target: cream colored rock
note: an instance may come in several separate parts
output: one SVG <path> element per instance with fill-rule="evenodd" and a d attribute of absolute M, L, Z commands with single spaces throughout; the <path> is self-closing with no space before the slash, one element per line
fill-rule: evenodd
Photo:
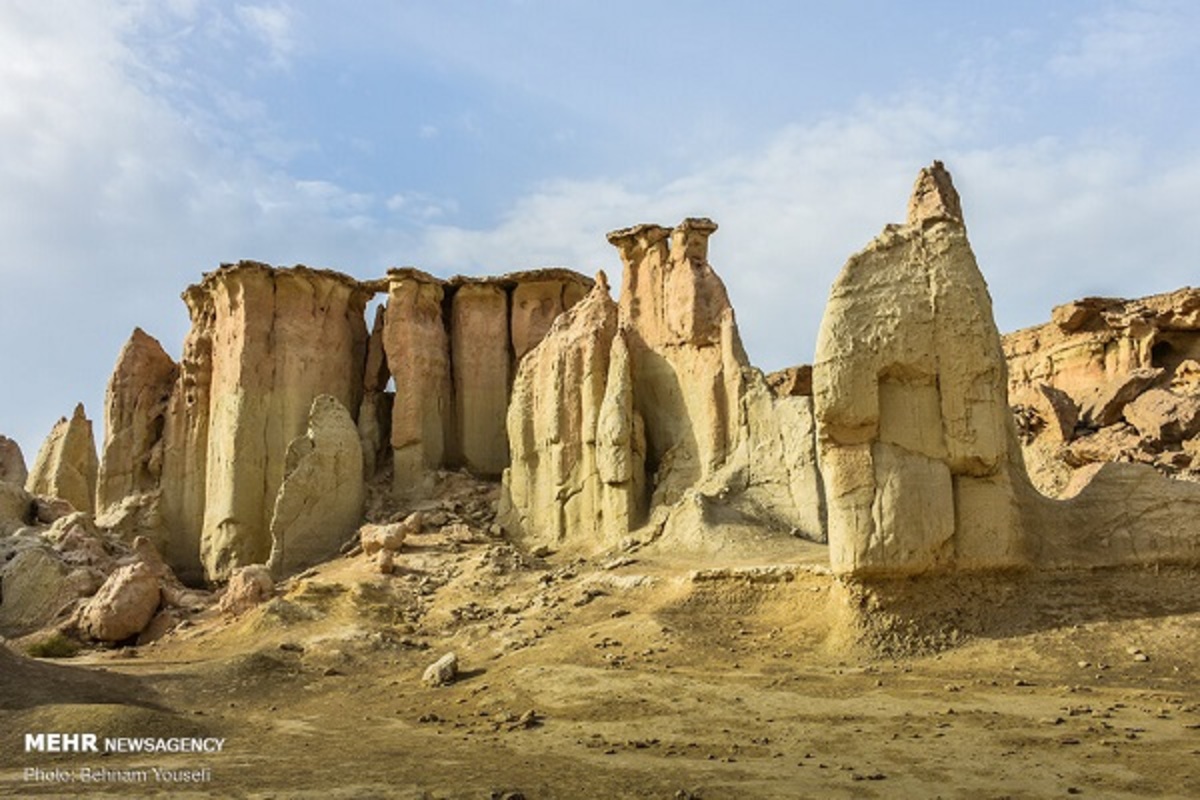
<path fill-rule="evenodd" d="M 178 375 L 168 405 L 163 436 L 163 462 L 159 508 L 164 531 L 170 534 L 156 543 L 164 557 L 182 579 L 194 585 L 206 579 L 201 557 L 201 542 L 206 503 L 208 446 L 213 364 L 213 341 L 217 317 L 211 287 L 202 284 L 189 287 L 182 295 L 190 315 L 191 326 L 184 342 Z"/>
<path fill-rule="evenodd" d="M 967 240 L 958 198 L 944 168 L 937 162 L 918 176 L 906 226 L 890 226 L 864 250 L 852 257 L 836 280 L 819 333 L 812 385 L 827 508 L 832 567 L 840 573 L 911 573 L 934 569 L 998 567 L 1023 563 L 1022 526 L 1011 473 L 1019 472 L 1020 458 L 1006 403 L 1005 364 L 987 290 Z"/>
<path fill-rule="evenodd" d="M 98 462 L 91 422 L 86 416 L 83 405 L 79 403 L 70 419 L 63 418 L 58 421 L 42 446 L 27 479 L 26 488 L 30 493 L 60 498 L 69 502 L 77 511 L 94 512 Z"/>
<path fill-rule="evenodd" d="M 510 336 L 515 359 L 519 361 L 543 339 L 556 319 L 582 299 L 591 288 L 590 282 L 583 276 L 568 270 L 548 269 L 513 274 L 506 277 L 515 283 L 511 296 Z"/>
<path fill-rule="evenodd" d="M 0 483 L 7 483 L 16 485 L 24 488 L 28 477 L 28 472 L 20 446 L 16 441 L 0 434 Z"/>
<path fill-rule="evenodd" d="M 1193 359 L 1184 359 L 1175 368 L 1172 374 L 1170 386 L 1172 390 L 1178 393 L 1187 395 L 1200 394 L 1200 362 Z"/>
<path fill-rule="evenodd" d="M 120 354 L 108 385 L 105 398 L 105 435 L 100 461 L 97 488 L 97 508 L 101 511 L 119 503 L 127 496 L 154 490 L 158 487 L 162 473 L 163 437 L 170 396 L 178 375 L 178 367 L 157 341 L 136 327 Z"/>
<path fill-rule="evenodd" d="M 158 577 L 151 566 L 140 561 L 117 568 L 83 608 L 80 620 L 80 630 L 92 639 L 105 642 L 119 642 L 139 634 L 157 613 L 161 597 Z"/>
<path fill-rule="evenodd" d="M 656 473 L 653 504 L 671 504 L 689 487 L 719 471 L 737 443 L 740 414 L 741 370 L 748 365 L 724 286 L 707 260 L 707 241 L 717 226 L 709 219 L 687 219 L 673 230 L 654 225 L 642 225 L 609 233 L 608 240 L 619 249 L 624 269 L 620 303 L 620 327 L 625 331 L 630 353 L 636 410 L 645 421 L 648 469 Z"/>
<path fill-rule="evenodd" d="M 447 439 L 452 433 L 453 398 L 451 384 L 449 339 L 443 317 L 444 282 L 414 269 L 389 270 L 389 291 L 384 332 L 384 345 L 396 387 L 391 426 L 395 494 L 403 498 L 423 494 L 428 473 L 443 466 L 447 452 Z"/>
<path fill-rule="evenodd" d="M 34 499 L 22 486 L 12 483 L 0 481 L 0 537 L 6 536 L 33 521 L 34 509 Z"/>
<path fill-rule="evenodd" d="M 602 272 L 590 293 L 556 321 L 542 342 L 522 359 L 517 372 L 507 418 L 512 464 L 506 473 L 499 517 L 507 530 L 530 546 L 573 547 L 589 550 L 615 544 L 628 530 L 636 477 L 640 469 L 635 452 L 637 422 L 623 415 L 631 413 L 630 378 L 619 373 L 610 380 L 609 364 L 617 323 L 617 306 L 609 297 L 607 283 Z"/>
<path fill-rule="evenodd" d="M 382 550 L 398 552 L 409 535 L 420 534 L 423 524 L 423 514 L 418 511 L 410 514 L 401 522 L 379 525 L 370 524 L 363 526 L 360 530 L 360 540 L 364 553 L 370 556 Z"/>
<path fill-rule="evenodd" d="M 223 613 L 238 616 L 270 599 L 274 590 L 274 583 L 269 569 L 264 565 L 248 565 L 234 570 L 218 603 L 218 610 Z"/>
<path fill-rule="evenodd" d="M 454 292 L 451 309 L 451 352 L 455 405 L 456 444 L 462 461 L 468 469 L 481 476 L 499 476 L 510 461 L 505 423 L 511 373 L 508 296 L 502 286 L 493 281 L 461 282 Z"/>
<path fill-rule="evenodd" d="M 1141 435 L 1159 443 L 1179 443 L 1200 433 L 1200 397 L 1193 395 L 1183 396 L 1164 389 L 1149 389 L 1126 405 L 1123 410 L 1124 419 L 1134 426 Z"/>
<path fill-rule="evenodd" d="M 367 347 L 367 357 L 364 375 L 364 393 L 357 420 L 364 461 L 364 477 L 369 481 L 386 463 L 390 463 L 390 435 L 393 394 L 386 391 L 390 375 L 383 342 L 386 313 L 386 307 L 382 305 L 377 307 Z"/>
<path fill-rule="evenodd" d="M 1139 368 L 1127 373 L 1116 376 L 1080 395 L 1079 400 L 1081 421 L 1086 425 L 1101 427 L 1113 424 L 1121 420 L 1124 407 L 1159 378 L 1163 373 L 1162 368 Z"/>
<path fill-rule="evenodd" d="M 360 408 L 366 352 L 365 304 L 369 293 L 359 282 L 339 273 L 298 267 L 282 270 L 247 261 L 208 274 L 200 286 L 211 295 L 215 317 L 212 326 L 212 371 L 205 468 L 204 521 L 201 533 L 201 556 L 207 580 L 223 580 L 238 566 L 266 562 L 272 547 L 271 523 L 280 489 L 287 472 L 289 444 L 304 433 L 315 397 L 327 393 L 345 408 Z M 361 449 L 355 429 L 354 442 L 361 471 Z"/>
<path fill-rule="evenodd" d="M 288 449 L 284 478 L 279 488 L 270 525 L 272 544 L 268 565 L 275 576 L 288 575 L 334 556 L 359 525 L 365 501 L 362 455 L 357 428 L 349 413 L 335 397 L 320 394 L 312 403 L 306 434 L 293 440 Z"/>
<path fill-rule="evenodd" d="M 0 634 L 7 636 L 18 636 L 37 629 L 47 624 L 91 588 L 72 576 L 72 567 L 61 559 L 56 553 L 43 547 L 29 547 L 18 552 L 3 568 L 0 579 Z"/>

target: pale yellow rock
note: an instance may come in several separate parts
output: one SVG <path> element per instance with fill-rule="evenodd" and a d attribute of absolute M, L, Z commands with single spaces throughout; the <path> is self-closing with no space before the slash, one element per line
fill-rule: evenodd
<path fill-rule="evenodd" d="M 872 244 L 851 258 L 835 282 L 820 330 L 813 376 L 814 404 L 828 511 L 828 532 L 834 570 L 846 573 L 908 573 L 959 566 L 996 567 L 1022 563 L 1020 520 L 996 529 L 985 509 L 1011 507 L 1015 501 L 1009 473 L 1021 465 L 1006 399 L 1005 364 L 986 286 L 968 244 L 958 196 L 939 162 L 917 177 L 906 226 L 889 226 Z M 958 492 L 969 484 L 970 502 L 960 508 Z"/>
<path fill-rule="evenodd" d="M 0 480 L 0 537 L 9 535 L 18 529 L 31 523 L 35 514 L 34 499 L 22 486 Z"/>
<path fill-rule="evenodd" d="M 423 493 L 429 472 L 444 465 L 447 452 L 447 440 L 453 431 L 453 402 L 451 384 L 449 339 L 443 317 L 444 282 L 414 269 L 389 270 L 389 291 L 384 332 L 384 347 L 396 387 L 391 426 L 395 495 L 412 498 Z"/>
<path fill-rule="evenodd" d="M 514 274 L 506 277 L 515 283 L 511 293 L 510 335 L 514 358 L 519 361 L 542 340 L 557 317 L 584 297 L 590 288 L 590 284 L 585 277 L 567 270 L 549 269 Z"/>
<path fill-rule="evenodd" d="M 39 628 L 51 621 L 66 606 L 83 595 L 79 583 L 71 579 L 71 567 L 53 552 L 43 547 L 33 547 L 19 552 L 4 566 L 0 583 L 0 635 L 18 636 Z"/>
<path fill-rule="evenodd" d="M 178 375 L 178 367 L 158 342 L 136 327 L 120 354 L 108 385 L 105 398 L 105 433 L 100 461 L 97 486 L 97 509 L 101 512 L 119 503 L 127 496 L 152 491 L 159 486 L 163 465 L 163 439 L 170 396 Z"/>
<path fill-rule="evenodd" d="M 288 575 L 335 556 L 357 527 L 361 519 L 365 500 L 362 452 L 355 423 L 343 405 L 331 395 L 321 395 L 313 400 L 306 434 L 293 440 L 288 449 L 284 478 L 279 488 L 270 525 L 272 544 L 268 566 L 276 577 Z"/>
<path fill-rule="evenodd" d="M 169 534 L 155 544 L 182 580 L 191 584 L 203 582 L 205 574 L 200 555 L 207 486 L 207 469 L 210 405 L 212 391 L 213 351 L 216 317 L 212 294 L 205 285 L 193 285 L 181 295 L 190 313 L 191 326 L 184 342 L 178 375 L 168 406 L 163 435 L 163 463 L 159 505 L 164 531 Z"/>
<path fill-rule="evenodd" d="M 28 472 L 20 446 L 16 441 L 0 434 L 0 483 L 10 483 L 24 488 L 28 477 Z"/>
<path fill-rule="evenodd" d="M 505 423 L 511 373 L 508 296 L 502 286 L 492 281 L 462 282 L 454 291 L 451 310 L 451 352 L 455 405 L 456 442 L 463 465 L 479 476 L 499 476 L 510 461 Z"/>
<path fill-rule="evenodd" d="M 544 545 L 594 551 L 616 543 L 626 533 L 636 501 L 630 498 L 638 470 L 635 450 L 637 422 L 618 418 L 633 404 L 628 396 L 629 378 L 619 373 L 609 382 L 609 362 L 617 324 L 617 306 L 609 297 L 607 283 L 602 272 L 590 294 L 558 319 L 541 343 L 522 359 L 517 372 L 507 418 L 512 464 L 505 473 L 500 518 L 508 532 L 530 546 Z"/>
<path fill-rule="evenodd" d="M 748 366 L 724 286 L 707 260 L 707 240 L 717 227 L 710 219 L 687 219 L 674 230 L 655 225 L 641 225 L 608 233 L 608 240 L 619 249 L 624 269 L 620 303 L 620 326 L 626 333 L 632 368 L 635 408 L 645 421 L 648 470 L 657 472 L 654 504 L 672 504 L 689 487 L 710 476 L 724 465 L 739 438 L 741 369 Z"/>
<path fill-rule="evenodd" d="M 67 501 L 78 511 L 94 512 L 98 463 L 91 421 L 87 419 L 83 405 L 79 403 L 70 419 L 62 418 L 55 425 L 39 452 L 27 479 L 26 488 L 30 493 L 60 498 Z"/>
<path fill-rule="evenodd" d="M 86 635 L 99 641 L 118 642 L 129 638 L 143 631 L 157 612 L 161 597 L 159 578 L 150 565 L 139 561 L 116 569 L 83 608 L 80 620 L 80 629 Z"/>
<path fill-rule="evenodd" d="M 255 564 L 238 568 L 231 575 L 218 603 L 218 611 L 234 616 L 241 615 L 271 598 L 274 588 L 274 582 L 269 570 L 265 565 Z"/>
<path fill-rule="evenodd" d="M 249 261 L 208 274 L 201 286 L 211 294 L 215 316 L 212 326 L 212 372 L 207 441 L 205 507 L 200 550 L 207 580 L 224 580 L 237 566 L 266 562 L 272 546 L 270 527 L 279 489 L 286 474 L 288 445 L 305 431 L 313 401 L 318 395 L 328 394 L 345 408 L 360 408 L 367 337 L 364 316 L 368 292 L 360 283 L 340 273 L 297 267 L 282 271 Z M 361 465 L 361 448 L 355 431 L 355 445 Z"/>

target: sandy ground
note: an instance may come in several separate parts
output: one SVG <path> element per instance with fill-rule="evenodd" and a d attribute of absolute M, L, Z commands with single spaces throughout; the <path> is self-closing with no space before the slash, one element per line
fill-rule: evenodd
<path fill-rule="evenodd" d="M 1196 668 L 1200 628 L 1200 594 L 1194 569 L 1118 570 L 895 582 L 872 587 L 847 584 L 827 575 L 820 546 L 791 547 L 791 562 L 761 569 L 745 559 L 713 571 L 654 547 L 588 561 L 524 556 L 502 541 L 429 535 L 413 538 L 393 575 L 377 574 L 365 557 L 341 558 L 281 588 L 279 597 L 233 621 L 211 613 L 150 647 L 96 652 L 62 662 L 14 661 L 0 664 L 0 795 L 21 797 L 484 798 L 1010 797 L 1200 797 L 1200 700 Z M 215 736 L 227 739 L 222 753 L 169 755 L 23 753 L 24 732 L 89 731 L 105 736 Z M 419 680 L 426 665 L 453 650 L 463 671 L 451 686 L 431 689 Z M 207 770 L 199 783 L 159 782 L 151 769 Z M 60 780 L 30 780 L 30 769 L 58 775 Z M 108 779 L 84 782 L 85 769 Z"/>

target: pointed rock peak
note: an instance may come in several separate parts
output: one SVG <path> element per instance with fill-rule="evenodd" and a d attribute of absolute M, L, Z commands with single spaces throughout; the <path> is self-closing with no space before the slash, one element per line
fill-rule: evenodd
<path fill-rule="evenodd" d="M 596 272 L 595 281 L 595 289 L 601 291 L 607 295 L 610 293 L 610 289 L 607 276 L 605 270 L 600 270 Z"/>
<path fill-rule="evenodd" d="M 83 420 L 87 420 L 84 404 L 81 402 L 77 404 L 74 410 L 73 417 L 74 419 Z"/>
<path fill-rule="evenodd" d="M 947 219 L 964 224 L 959 195 L 954 187 L 951 176 L 941 161 L 934 161 L 930 167 L 923 168 L 918 176 L 908 205 L 907 224 L 918 225 L 930 220 Z"/>

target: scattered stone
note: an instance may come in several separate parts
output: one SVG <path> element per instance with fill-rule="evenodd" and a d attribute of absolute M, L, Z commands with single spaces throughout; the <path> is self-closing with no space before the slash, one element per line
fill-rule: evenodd
<path fill-rule="evenodd" d="M 274 589 L 274 582 L 269 569 L 263 564 L 240 567 L 232 574 L 218 605 L 218 609 L 223 613 L 237 616 L 270 599 Z"/>
<path fill-rule="evenodd" d="M 458 660 L 455 653 L 451 652 L 444 655 L 427 667 L 422 676 L 422 681 L 429 686 L 438 687 L 448 685 L 456 679 L 458 672 Z"/>

